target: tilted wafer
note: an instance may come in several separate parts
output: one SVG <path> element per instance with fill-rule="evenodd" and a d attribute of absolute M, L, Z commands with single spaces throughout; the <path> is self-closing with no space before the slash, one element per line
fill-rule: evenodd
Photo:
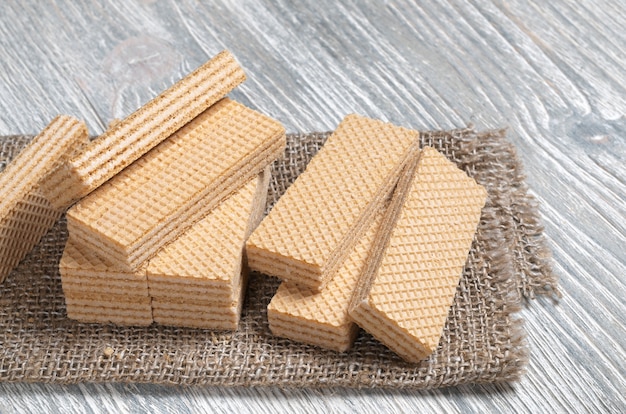
<path fill-rule="evenodd" d="M 284 129 L 281 123 L 226 98 L 211 107 L 176 133 L 70 209 L 67 214 L 69 231 L 73 238 L 93 251 L 100 251 L 112 264 L 124 270 L 134 271 L 162 247 L 175 239 L 237 189 L 247 183 L 282 153 L 285 143 Z"/>
<path fill-rule="evenodd" d="M 379 211 L 369 228 L 358 242 L 340 268 L 324 288 L 318 292 L 287 282 L 282 283 L 268 306 L 268 320 L 270 328 L 275 335 L 342 352 L 348 350 L 353 344 L 358 328 L 348 313 L 350 302 L 360 277 L 364 274 L 371 260 L 372 251 L 380 234 L 380 228 L 395 224 L 400 209 L 411 185 L 419 157 L 414 157 L 406 166 L 393 192 L 392 199 Z"/>
<path fill-rule="evenodd" d="M 112 127 L 94 141 L 83 151 L 58 168 L 41 186 L 54 208 L 63 209 L 90 193 L 215 103 L 246 79 L 245 74 L 229 51 L 223 51 L 120 122 L 114 123 Z"/>
<path fill-rule="evenodd" d="M 486 198 L 485 190 L 436 150 L 427 147 L 422 150 L 416 174 L 395 226 L 389 236 L 386 248 L 374 259 L 380 266 L 371 266 L 372 271 L 360 280 L 350 305 L 349 315 L 363 328 L 407 361 L 417 362 L 428 356 L 437 347 L 480 217 Z"/>
<path fill-rule="evenodd" d="M 230 286 L 241 273 L 244 244 L 251 231 L 257 226 L 262 216 L 270 174 L 269 167 L 264 172 L 226 199 L 175 241 L 162 249 L 149 263 L 147 268 L 148 282 L 151 290 L 161 283 L 168 285 L 176 284 L 198 286 L 202 284 Z M 170 296 L 177 293 L 170 291 Z"/>
<path fill-rule="evenodd" d="M 174 318 L 183 319 L 181 315 L 187 315 L 189 321 L 180 320 L 176 325 L 220 329 L 236 329 L 241 307 L 242 291 L 245 287 L 244 281 L 245 267 L 243 254 L 246 239 L 261 219 L 264 210 L 270 174 L 269 166 L 257 177 L 229 197 L 175 241 L 162 249 L 150 262 L 147 268 L 147 274 L 150 293 L 153 298 L 153 309 L 155 321 L 162 324 L 171 324 Z"/>
<path fill-rule="evenodd" d="M 85 124 L 69 116 L 62 115 L 57 117 L 19 153 L 0 175 L 0 282 L 2 282 L 11 271 L 37 243 L 40 239 L 53 225 L 62 213 L 53 208 L 39 190 L 40 183 L 53 169 L 74 151 L 89 140 Z"/>
<path fill-rule="evenodd" d="M 419 151 L 418 132 L 355 115 L 349 115 L 344 119 L 319 152 L 311 161 L 306 170 L 284 194 L 258 228 L 251 236 L 247 244 L 249 264 L 252 269 L 316 290 L 323 288 L 371 222 L 375 213 L 392 190 L 402 169 L 410 158 L 414 158 Z"/>

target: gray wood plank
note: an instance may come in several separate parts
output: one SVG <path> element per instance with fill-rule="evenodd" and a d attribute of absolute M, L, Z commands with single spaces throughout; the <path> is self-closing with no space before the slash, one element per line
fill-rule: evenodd
<path fill-rule="evenodd" d="M 217 412 L 292 411 L 303 408 L 312 412 L 390 411 L 487 412 L 517 411 L 626 412 L 625 322 L 626 224 L 626 49 L 626 3 L 585 0 L 574 2 L 562 0 L 541 4 L 527 0 L 427 0 L 337 4 L 328 0 L 300 4 L 279 0 L 259 2 L 125 1 L 74 2 L 57 0 L 49 4 L 11 0 L 0 3 L 0 134 L 35 133 L 60 111 L 86 119 L 92 133 L 100 133 L 111 119 L 124 116 L 224 47 L 231 49 L 246 69 L 251 78 L 232 96 L 281 120 L 289 131 L 331 130 L 346 113 L 354 112 L 421 129 L 460 127 L 471 121 L 479 128 L 510 126 L 510 135 L 526 167 L 529 185 L 539 202 L 564 297 L 557 306 L 545 298 L 529 303 L 521 315 L 526 321 L 531 358 L 526 377 L 512 386 L 478 386 L 428 392 L 188 388 L 170 388 L 146 385 L 62 385 L 0 384 L 0 412 L 39 411 L 81 412 L 115 411 L 194 412 L 213 408 Z"/>

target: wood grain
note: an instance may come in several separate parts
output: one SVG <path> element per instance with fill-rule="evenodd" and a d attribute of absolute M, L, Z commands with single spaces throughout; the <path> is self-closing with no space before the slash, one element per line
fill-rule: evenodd
<path fill-rule="evenodd" d="M 125 116 L 221 49 L 229 48 L 248 72 L 249 80 L 231 96 L 282 121 L 289 131 L 332 130 L 346 113 L 354 112 L 421 129 L 460 127 L 471 121 L 478 129 L 507 126 L 526 168 L 529 184 L 539 203 L 564 297 L 557 305 L 547 298 L 529 302 L 521 316 L 525 318 L 532 358 L 525 379 L 514 385 L 464 387 L 428 392 L 189 388 L 168 388 L 145 385 L 0 385 L 0 412 L 37 411 L 117 411 L 188 412 L 213 409 L 217 412 L 292 411 L 331 412 L 432 412 L 625 412 L 626 378 L 625 352 L 626 196 L 626 3 L 606 0 L 535 2 L 528 0 L 426 0 L 416 3 L 408 0 L 341 4 L 328 0 L 297 4 L 285 0 L 232 2 L 160 1 L 39 2 L 10 0 L 0 3 L 0 134 L 35 133 L 59 112 L 85 119 L 93 133 L 101 133 L 112 118 Z"/>

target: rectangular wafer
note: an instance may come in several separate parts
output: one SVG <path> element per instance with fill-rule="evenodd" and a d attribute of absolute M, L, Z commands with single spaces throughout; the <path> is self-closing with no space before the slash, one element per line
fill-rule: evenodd
<path fill-rule="evenodd" d="M 26 255 L 52 226 L 62 213 L 53 207 L 39 190 L 40 182 L 69 155 L 89 140 L 85 124 L 69 116 L 62 115 L 57 117 L 18 154 L 6 167 L 0 175 L 0 282 L 2 282 L 11 271 Z"/>
<path fill-rule="evenodd" d="M 241 302 L 242 292 L 245 287 L 243 275 L 245 274 L 244 252 L 245 242 L 251 232 L 258 224 L 263 214 L 270 175 L 270 170 L 268 166 L 259 176 L 234 193 L 172 243 L 164 247 L 147 265 L 147 276 L 150 293 L 153 299 L 153 309 L 155 321 L 162 324 L 171 324 L 173 319 L 181 319 L 177 324 L 181 326 L 189 326 L 216 329 L 236 329 Z M 181 317 L 185 312 L 197 314 L 192 325 Z"/>
<path fill-rule="evenodd" d="M 65 209 L 80 198 L 85 196 L 114 176 L 219 100 L 245 80 L 245 74 L 230 52 L 223 51 L 217 55 L 126 118 L 116 123 L 102 135 L 88 145 L 84 151 L 68 160 L 43 182 L 42 189 L 54 207 L 60 209 Z"/>
<path fill-rule="evenodd" d="M 284 129 L 280 123 L 227 98 L 224 98 L 105 184 L 71 208 L 67 214 L 68 228 L 74 239 L 93 251 L 100 251 L 112 265 L 133 272 L 162 247 L 175 239 L 232 193 L 254 177 L 282 153 L 285 143 Z"/>
<path fill-rule="evenodd" d="M 387 247 L 379 250 L 372 259 L 374 263 L 360 280 L 350 305 L 349 314 L 360 326 L 407 361 L 417 362 L 426 357 L 436 349 L 465 264 L 487 195 L 486 190 L 434 149 L 427 147 L 422 150 L 416 174 L 397 221 L 386 239 L 380 238 Z"/>
<path fill-rule="evenodd" d="M 381 228 L 395 224 L 398 214 L 410 187 L 419 157 L 414 157 L 405 167 L 393 192 L 392 197 L 378 213 L 368 229 L 324 288 L 318 292 L 287 282 L 282 283 L 268 306 L 268 321 L 271 330 L 275 335 L 341 352 L 346 351 L 351 347 L 358 332 L 358 328 L 348 313 L 351 298 L 359 280 L 366 271 L 371 261 L 372 252 L 377 243 L 376 238 L 381 236 Z"/>
<path fill-rule="evenodd" d="M 391 192 L 405 163 L 419 152 L 418 132 L 355 115 L 349 115 L 344 119 L 319 152 L 311 161 L 306 170 L 285 193 L 246 243 L 250 268 L 287 281 L 316 290 L 322 289 L 367 228 L 374 215 Z"/>
<path fill-rule="evenodd" d="M 65 297 L 66 305 L 71 306 L 77 306 L 94 309 L 96 308 L 139 312 L 150 309 L 151 299 L 149 296 L 141 297 L 134 295 L 114 294 L 110 294 L 95 292 L 90 293 L 65 293 Z"/>

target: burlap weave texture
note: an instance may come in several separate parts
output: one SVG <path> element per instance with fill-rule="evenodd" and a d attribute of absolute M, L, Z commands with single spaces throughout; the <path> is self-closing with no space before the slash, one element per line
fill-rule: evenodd
<path fill-rule="evenodd" d="M 139 328 L 77 323 L 66 318 L 58 265 L 67 236 L 64 219 L 60 221 L 0 287 L 0 381 L 73 383 L 82 382 L 134 382 L 172 384 L 238 386 L 271 385 L 286 387 L 327 387 L 331 386 L 405 388 L 430 388 L 474 382 L 512 381 L 523 373 L 528 352 L 520 319 L 515 315 L 524 297 L 555 292 L 557 283 L 551 273 L 536 208 L 528 193 L 514 148 L 504 137 L 504 131 L 476 132 L 468 129 L 422 133 L 422 144 L 434 146 L 485 187 L 489 194 L 476 237 L 437 351 L 417 366 L 404 362 L 370 336 L 361 331 L 353 349 L 347 353 L 327 351 L 272 336 L 267 325 L 266 307 L 279 284 L 278 280 L 257 274 L 251 276 L 239 330 L 231 333 L 153 325 Z M 298 175 L 327 138 L 327 133 L 289 134 L 284 158 L 274 163 L 268 198 L 268 210 Z M 30 137 L 13 136 L 0 138 L 0 169 L 25 145 Z"/>

